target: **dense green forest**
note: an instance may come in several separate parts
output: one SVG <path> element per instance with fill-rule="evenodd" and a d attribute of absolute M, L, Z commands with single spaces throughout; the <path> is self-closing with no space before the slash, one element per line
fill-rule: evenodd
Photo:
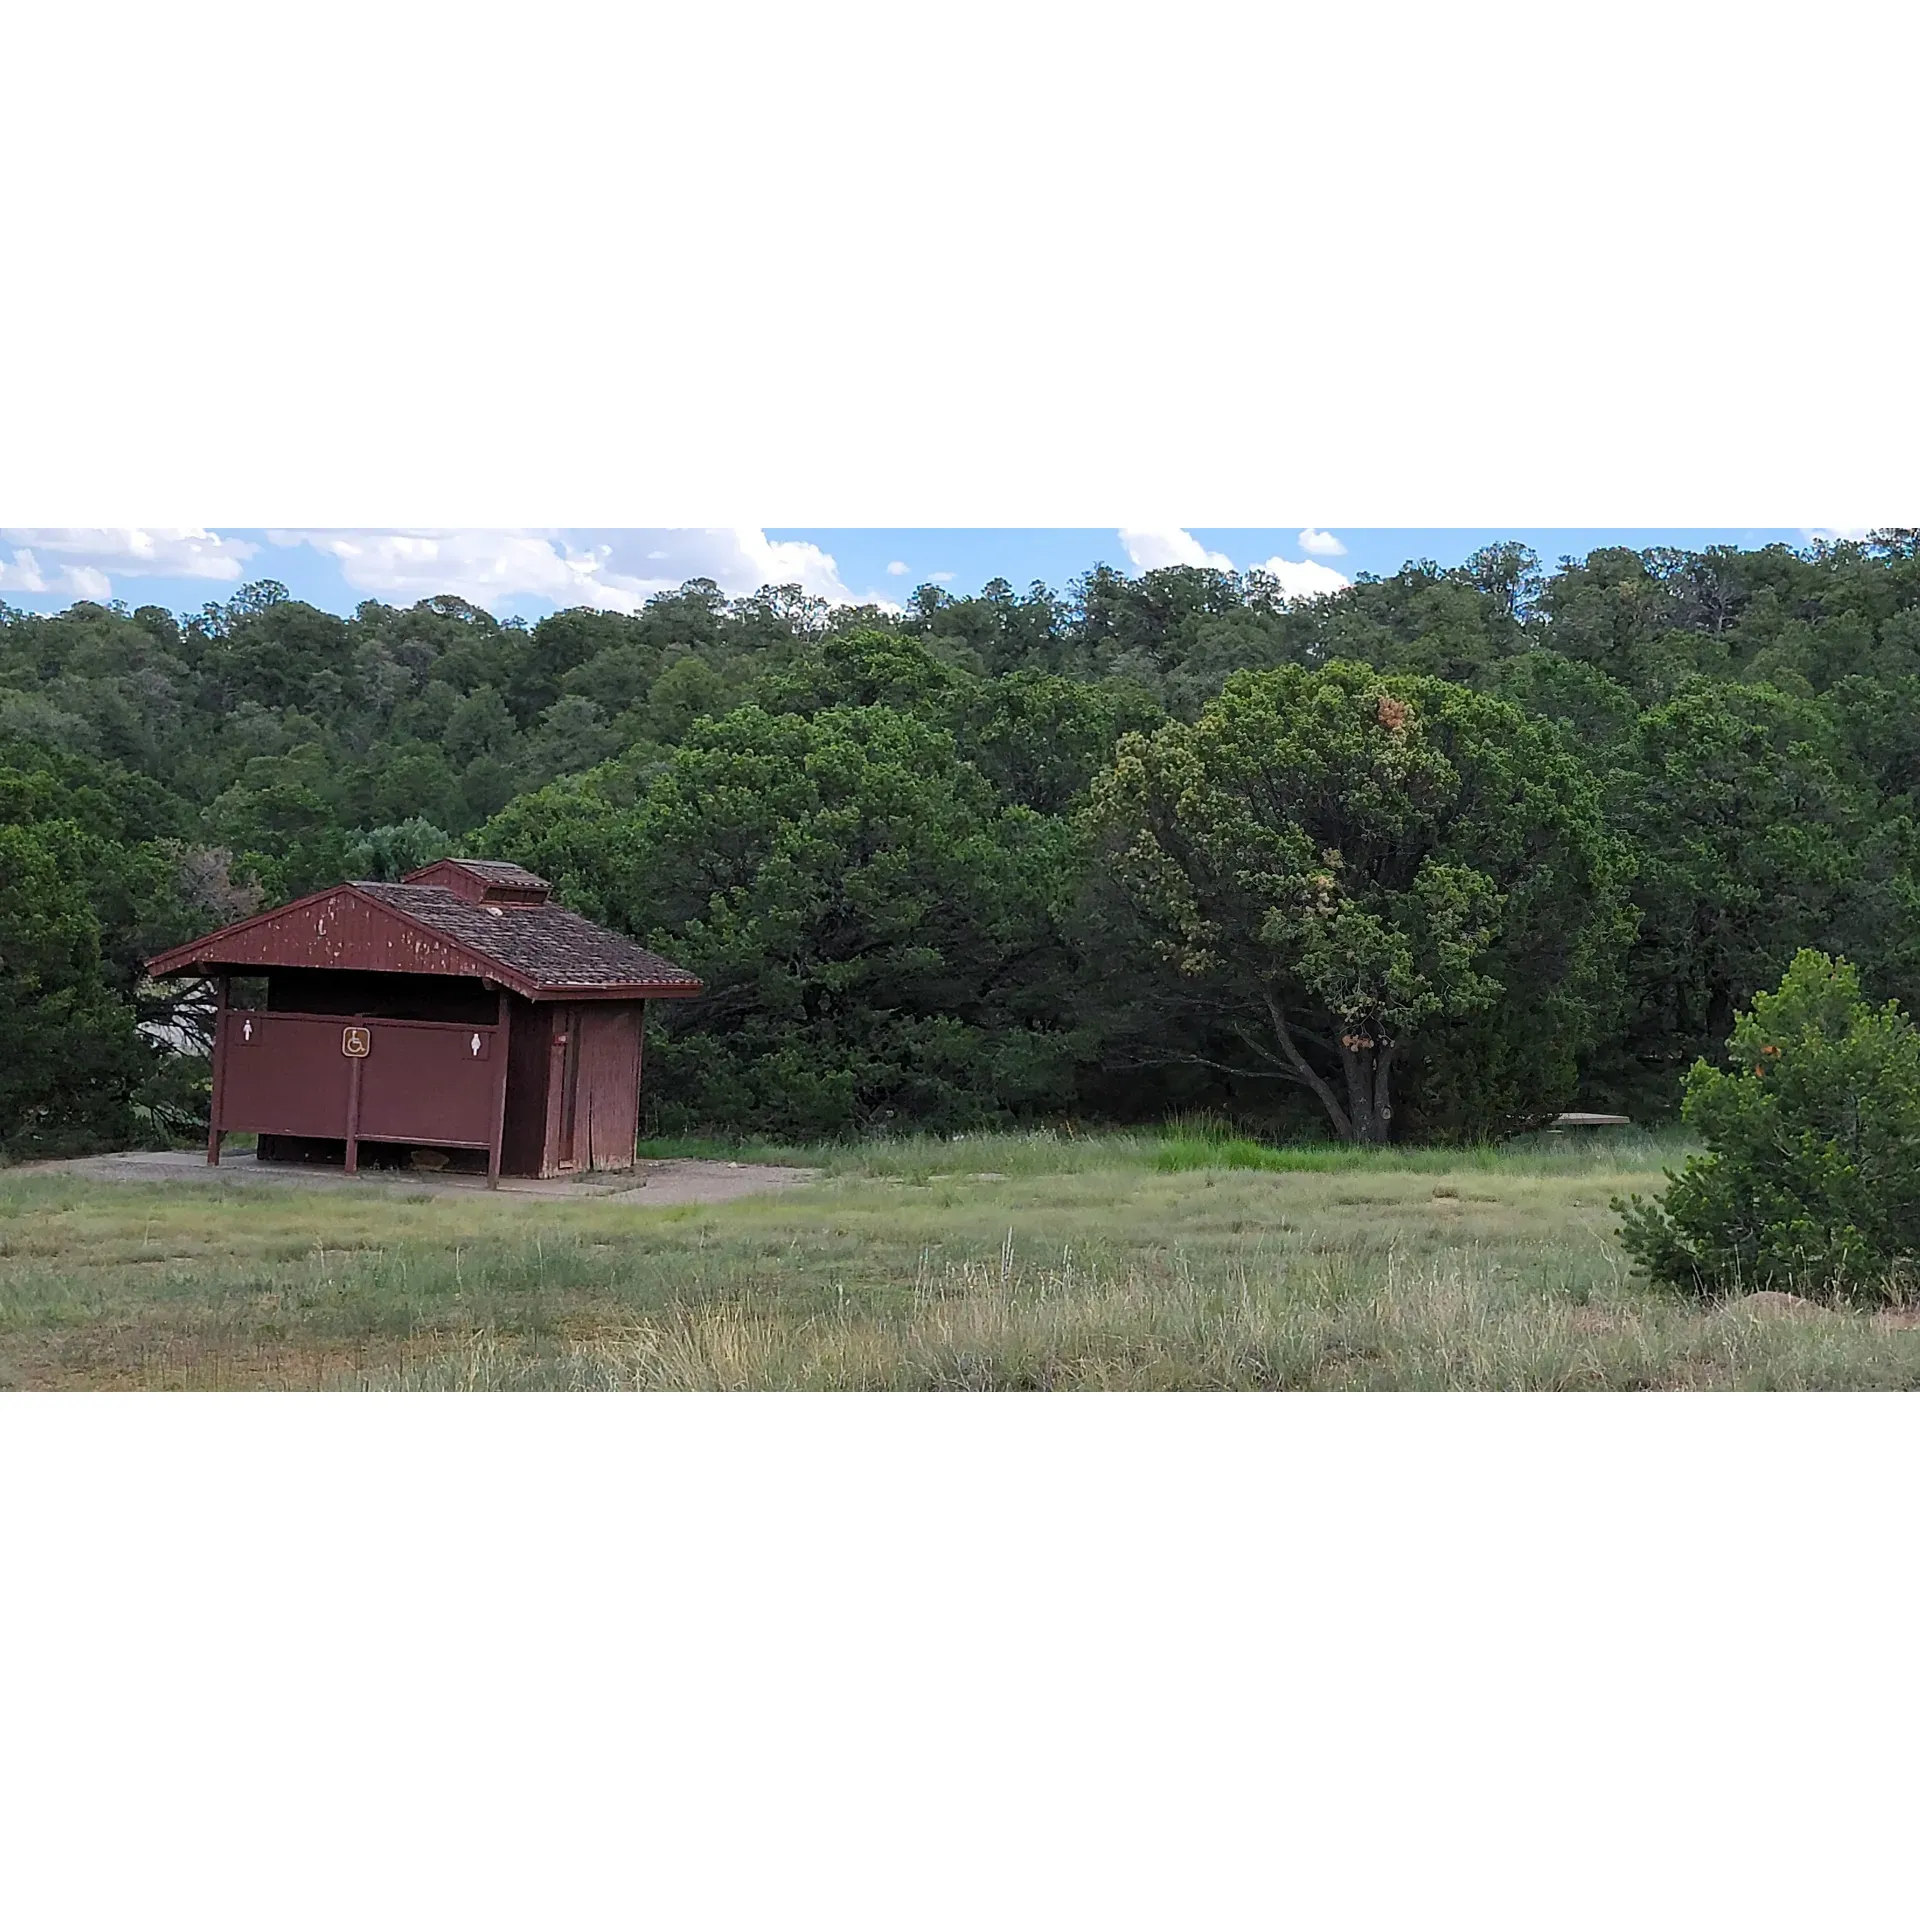
<path fill-rule="evenodd" d="M 1495 1137 L 1573 1102 L 1654 1117 L 1673 1112 L 1689 1062 L 1721 1053 L 1737 1013 L 1807 945 L 1847 956 L 1871 995 L 1920 1005 L 1920 533 L 1800 549 L 1601 550 L 1548 567 L 1512 544 L 1291 603 L 1264 574 L 1096 569 L 1063 593 L 994 582 L 972 597 L 921 587 L 904 613 L 828 607 L 790 588 L 732 600 L 698 580 L 630 615 L 574 610 L 525 624 L 446 597 L 336 617 L 261 582 L 194 616 L 83 603 L 56 615 L 0 611 L 0 1148 L 19 1156 L 175 1136 L 205 1114 L 205 1062 L 166 1041 L 205 1018 L 191 993 L 144 983 L 143 957 L 233 917 L 348 878 L 390 878 L 451 848 L 520 860 L 554 880 L 564 900 L 698 971 L 704 998 L 658 1012 L 647 1084 L 649 1126 L 798 1137 L 1047 1117 L 1092 1123 L 1215 1107 L 1250 1127 L 1371 1139 Z"/>

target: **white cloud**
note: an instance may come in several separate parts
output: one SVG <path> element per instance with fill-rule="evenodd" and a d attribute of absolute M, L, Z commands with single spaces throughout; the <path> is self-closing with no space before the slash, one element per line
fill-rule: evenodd
<path fill-rule="evenodd" d="M 1820 543 L 1857 542 L 1865 540 L 1875 529 L 1868 527 L 1851 528 L 1800 528 L 1803 541 L 1809 544 Z"/>
<path fill-rule="evenodd" d="M 908 575 L 910 571 L 908 563 L 900 560 L 893 560 L 888 563 L 886 570 L 889 575 L 896 577 L 903 577 Z"/>
<path fill-rule="evenodd" d="M 1119 536 L 1132 564 L 1143 571 L 1166 566 L 1203 566 L 1232 572 L 1232 562 L 1223 554 L 1208 551 L 1186 530 L 1146 530 L 1122 529 Z M 1315 560 L 1293 561 L 1276 556 L 1262 563 L 1259 569 L 1272 576 L 1287 599 L 1303 599 L 1337 592 L 1351 584 L 1347 577 Z M 1344 552 L 1332 537 L 1307 528 L 1300 538 L 1305 547 L 1309 535 L 1332 544 L 1314 550 Z"/>
<path fill-rule="evenodd" d="M 1226 556 L 1208 551 L 1188 532 L 1178 528 L 1162 530 L 1120 529 L 1119 538 L 1131 564 L 1142 571 L 1171 566 L 1209 567 L 1233 572 L 1232 563 Z"/>
<path fill-rule="evenodd" d="M 16 548 L 10 562 L 0 560 L 0 590 L 34 594 L 58 594 L 65 597 L 106 602 L 113 597 L 112 584 L 108 576 L 96 568 L 70 564 L 48 574 L 31 548 Z"/>
<path fill-rule="evenodd" d="M 48 584 L 31 549 L 15 549 L 11 563 L 0 561 L 0 589 L 31 593 L 51 592 L 58 590 Z"/>
<path fill-rule="evenodd" d="M 370 596 L 401 602 L 447 593 L 489 608 L 511 595 L 528 595 L 561 606 L 588 606 L 630 613 L 655 594 L 678 589 L 688 579 L 707 577 L 732 596 L 747 595 L 768 584 L 793 584 L 833 605 L 862 603 L 842 582 L 834 557 L 808 541 L 770 541 L 761 529 L 610 530 L 572 537 L 552 530 L 273 530 L 268 536 L 277 546 L 307 545 L 336 558 L 349 585 Z"/>
<path fill-rule="evenodd" d="M 1342 542 L 1332 533 L 1310 527 L 1301 531 L 1298 537 L 1298 543 L 1302 551 L 1308 554 L 1321 557 L 1335 557 L 1344 555 L 1347 550 Z"/>
<path fill-rule="evenodd" d="M 928 582 L 943 585 L 952 583 L 957 576 L 952 571 L 936 571 L 927 575 Z"/>
<path fill-rule="evenodd" d="M 243 576 L 243 562 L 259 550 L 252 543 L 228 538 L 198 528 L 108 528 L 18 529 L 0 529 L 0 539 L 42 554 L 56 555 L 82 570 L 95 569 L 94 577 L 166 577 L 237 581 Z"/>
<path fill-rule="evenodd" d="M 1316 561 L 1291 561 L 1277 556 L 1264 561 L 1257 570 L 1268 574 L 1278 583 L 1285 598 L 1291 600 L 1315 597 L 1340 591 L 1351 584 L 1350 580 L 1339 572 Z"/>
<path fill-rule="evenodd" d="M 436 595 L 454 595 L 486 608 L 509 596 L 524 594 L 547 599 L 558 605 L 583 605 L 619 611 L 634 611 L 646 595 L 605 576 L 606 548 L 577 550 L 543 532 L 515 530 L 328 530 L 270 530 L 269 539 L 278 546 L 308 545 L 336 560 L 348 585 L 369 596 L 405 603 Z"/>
<path fill-rule="evenodd" d="M 61 595 L 104 602 L 114 597 L 114 578 L 172 577 L 234 582 L 243 577 L 243 562 L 259 550 L 251 543 L 192 528 L 0 528 L 0 540 L 13 548 L 12 562 L 0 562 L 0 590 Z"/>

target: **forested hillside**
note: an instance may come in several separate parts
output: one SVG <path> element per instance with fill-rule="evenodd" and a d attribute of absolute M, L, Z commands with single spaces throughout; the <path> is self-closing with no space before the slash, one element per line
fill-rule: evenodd
<path fill-rule="evenodd" d="M 0 1145 L 16 1155 L 155 1139 L 203 1115 L 205 1065 L 157 1036 L 196 1015 L 141 982 L 143 957 L 239 914 L 348 878 L 392 877 L 454 846 L 522 861 L 555 881 L 564 899 L 701 973 L 708 995 L 657 1015 L 647 1082 L 649 1125 L 804 1136 L 1053 1116 L 1090 1122 L 1220 1106 L 1250 1125 L 1369 1139 L 1498 1135 L 1570 1101 L 1669 1113 L 1691 1060 L 1720 1050 L 1738 1010 L 1809 944 L 1848 956 L 1871 994 L 1920 1006 L 1920 533 L 1866 541 L 1798 550 L 1600 551 L 1547 568 L 1511 545 L 1290 604 L 1267 578 L 1183 568 L 959 597 L 922 587 L 904 615 L 827 607 L 787 588 L 732 601 L 699 580 L 631 615 L 569 610 L 526 625 L 448 598 L 337 617 L 258 584 L 184 622 L 155 607 L 0 613 Z"/>

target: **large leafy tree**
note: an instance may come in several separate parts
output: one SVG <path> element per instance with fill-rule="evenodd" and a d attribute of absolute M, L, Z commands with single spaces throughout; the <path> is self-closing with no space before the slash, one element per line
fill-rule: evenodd
<path fill-rule="evenodd" d="M 1640 717 L 1614 782 L 1617 814 L 1639 850 L 1634 892 L 1643 917 L 1630 962 L 1631 999 L 1616 1082 L 1628 1103 L 1651 1112 L 1672 1101 L 1678 1076 L 1694 1059 L 1719 1053 L 1731 1036 L 1737 1010 L 1779 977 L 1800 948 L 1823 946 L 1860 962 L 1875 990 L 1905 995 L 1920 987 L 1912 823 L 1880 808 L 1870 775 L 1848 751 L 1824 704 L 1767 686 L 1697 683 Z"/>
<path fill-rule="evenodd" d="M 1124 679 L 1089 684 L 1027 668 L 998 678 L 973 680 L 956 689 L 946 707 L 966 755 L 1007 799 L 1049 816 L 1070 813 L 1085 799 L 1095 777 L 1111 763 L 1117 741 L 1129 732 L 1150 731 L 1167 717 L 1142 686 Z"/>
<path fill-rule="evenodd" d="M 135 1096 L 153 1070 L 152 1052 L 139 1037 L 129 1005 L 111 991 L 102 966 L 100 922 L 88 897 L 86 877 L 106 853 L 103 845 L 68 820 L 0 825 L 0 1030 L 7 1038 L 0 1055 L 0 1152 L 71 1152 L 127 1139 Z"/>
<path fill-rule="evenodd" d="M 1554 733 L 1507 704 L 1435 679 L 1387 675 L 1347 662 L 1235 675 L 1195 722 L 1127 738 L 1092 799 L 1092 935 L 1137 953 L 1151 983 L 1148 1008 L 1210 1035 L 1216 1065 L 1307 1087 L 1341 1138 L 1380 1144 L 1396 1135 L 1396 1078 L 1408 1067 L 1444 1081 L 1449 1044 L 1470 1033 L 1501 1056 L 1508 1083 L 1478 1105 L 1454 1090 L 1451 1129 L 1495 1132 L 1571 1091 L 1575 1055 L 1605 1003 L 1611 964 L 1628 928 L 1621 895 L 1623 855 L 1605 827 L 1598 789 Z"/>
<path fill-rule="evenodd" d="M 754 703 L 770 712 L 813 714 L 832 707 L 887 707 L 932 718 L 941 713 L 963 683 L 963 675 L 936 657 L 922 640 L 909 635 L 862 629 L 827 638 L 765 675 L 753 689 Z"/>
<path fill-rule="evenodd" d="M 694 726 L 685 744 L 641 776 L 630 764 L 537 794 L 508 808 L 481 838 L 486 852 L 536 863 L 574 899 L 700 974 L 708 989 L 700 999 L 663 1012 L 647 1083 L 663 1122 L 802 1137 L 884 1125 L 963 1124 L 1059 1103 L 1070 1092 L 1073 1042 L 1059 1020 L 1062 955 L 1051 915 L 1064 867 L 1065 826 L 1001 802 L 944 731 L 894 707 L 830 707 L 809 716 L 748 706 Z"/>
<path fill-rule="evenodd" d="M 272 899 L 290 899 L 345 878 L 345 833 L 340 822 L 341 811 L 323 746 L 310 742 L 283 754 L 250 758 L 238 780 L 215 800 L 206 815 L 211 836 L 235 853 L 246 873 L 259 879 Z"/>

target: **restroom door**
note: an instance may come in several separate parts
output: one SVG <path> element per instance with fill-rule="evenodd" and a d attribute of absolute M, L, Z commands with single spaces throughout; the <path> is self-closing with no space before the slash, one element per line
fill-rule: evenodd
<path fill-rule="evenodd" d="M 588 1007 L 581 1010 L 581 1060 L 575 1138 L 578 1165 L 598 1171 L 628 1170 L 634 1165 L 638 1115 L 639 1047 L 640 1014 L 636 1004 Z"/>

